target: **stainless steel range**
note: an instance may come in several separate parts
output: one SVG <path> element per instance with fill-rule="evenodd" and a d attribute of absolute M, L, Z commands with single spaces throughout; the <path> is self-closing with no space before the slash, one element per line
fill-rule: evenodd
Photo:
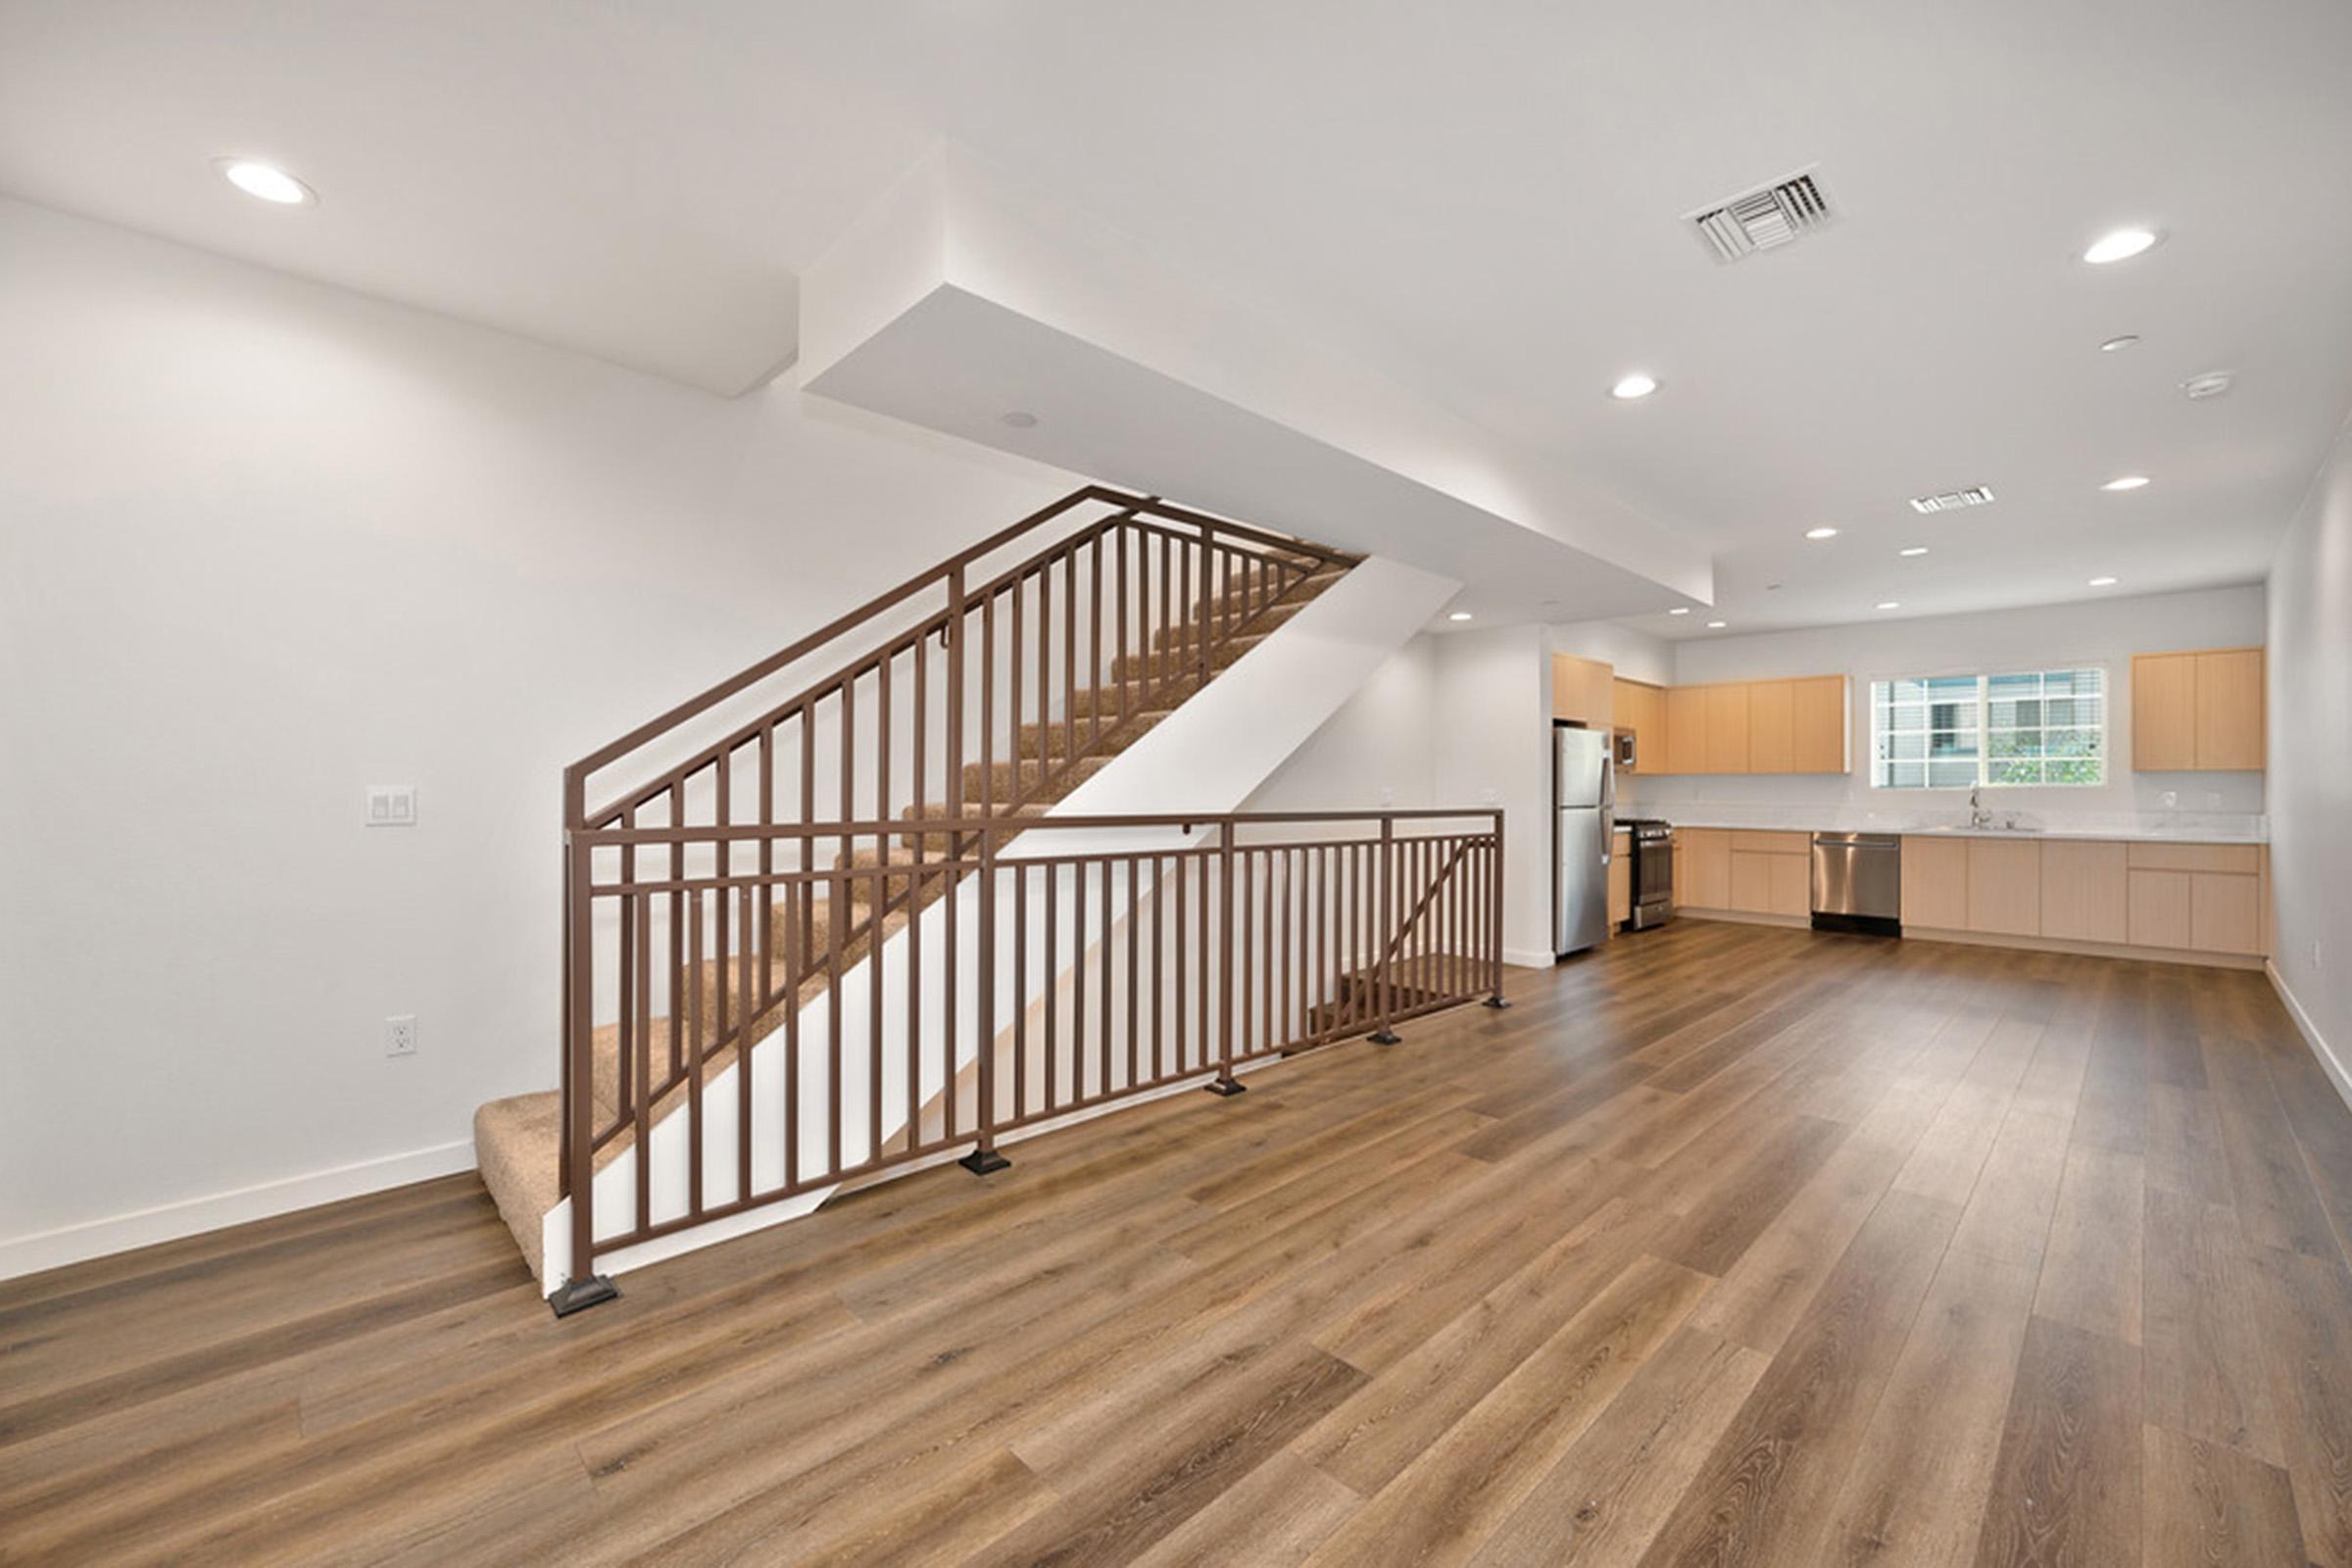
<path fill-rule="evenodd" d="M 1672 825 L 1664 820 L 1633 818 L 1621 824 L 1629 829 L 1633 862 L 1630 875 L 1631 912 L 1624 925 L 1627 930 L 1642 930 L 1665 923 L 1675 914 L 1673 864 L 1675 834 Z"/>

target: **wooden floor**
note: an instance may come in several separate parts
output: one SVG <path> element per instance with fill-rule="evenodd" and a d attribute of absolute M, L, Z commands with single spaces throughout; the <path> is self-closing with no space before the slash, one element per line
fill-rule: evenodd
<path fill-rule="evenodd" d="M 2352 1565 L 2352 1121 L 2257 975 L 1685 921 L 1511 985 L 1515 1007 L 1423 1019 L 1397 1048 L 1345 1045 L 1256 1074 L 1238 1100 L 1187 1095 L 1014 1148 L 1015 1168 L 983 1181 L 951 1167 L 866 1191 L 807 1220 L 626 1278 L 621 1301 L 554 1323 L 473 1177 L 453 1178 L 0 1286 L 0 1559 L 32 1563 L 828 1563 L 2149 1564 Z"/>

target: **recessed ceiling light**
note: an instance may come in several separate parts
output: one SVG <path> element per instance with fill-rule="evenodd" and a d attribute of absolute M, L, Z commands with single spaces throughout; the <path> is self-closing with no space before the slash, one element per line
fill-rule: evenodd
<path fill-rule="evenodd" d="M 1028 411 L 1012 410 L 1001 415 L 1001 422 L 1009 427 L 1017 429 L 1026 429 L 1035 427 L 1039 422 L 1038 416 Z"/>
<path fill-rule="evenodd" d="M 1897 552 L 1902 558 L 1914 558 L 1924 556 L 1929 553 L 1929 547 L 1908 547 Z"/>
<path fill-rule="evenodd" d="M 1473 619 L 1473 613 L 1465 611 L 1457 611 L 1449 613 L 1448 620 L 1456 622 L 1465 622 Z"/>
<path fill-rule="evenodd" d="M 2087 585 L 2093 587 L 2105 587 L 2117 585 L 2119 578 L 2111 576 L 2097 576 L 2087 580 Z"/>
<path fill-rule="evenodd" d="M 1901 608 L 1900 603 L 1895 601 L 1883 601 L 1876 604 L 1875 608 L 1880 611 L 1891 611 Z"/>
<path fill-rule="evenodd" d="M 1708 629 L 1724 629 L 1728 623 L 1722 620 L 1711 620 L 1705 623 Z"/>
<path fill-rule="evenodd" d="M 1668 612 L 1672 615 L 1688 615 L 1690 612 L 1689 607 L 1673 607 Z"/>
<path fill-rule="evenodd" d="M 1659 384 L 1655 378 L 1643 372 L 1634 372 L 1623 377 L 1611 387 L 1611 397 L 1620 400 L 1633 400 L 1645 397 L 1655 392 Z"/>
<path fill-rule="evenodd" d="M 265 201 L 280 205 L 303 205 L 315 202 L 318 198 L 312 189 L 290 174 L 270 165 L 249 160 L 230 158 L 215 161 L 224 177 L 242 191 Z"/>
<path fill-rule="evenodd" d="M 1808 529 L 1803 537 L 1809 540 L 1824 540 L 1838 536 L 1838 531 L 1836 527 L 1824 525 Z"/>
<path fill-rule="evenodd" d="M 2140 255 L 2158 243 L 2159 235 L 2152 230 L 2136 227 L 2118 229 L 2100 237 L 2083 252 L 2082 258 L 2085 263 L 2096 266 L 2109 265 Z"/>
<path fill-rule="evenodd" d="M 2180 382 L 2181 389 L 2190 400 L 2200 400 L 2221 395 L 2230 390 L 2233 378 L 2230 372 L 2202 372 Z"/>
<path fill-rule="evenodd" d="M 2112 353 L 2132 347 L 2140 342 L 2140 337 L 2136 334 L 2123 334 L 2104 341 L 2098 346 L 2101 353 Z"/>
<path fill-rule="evenodd" d="M 2110 480 L 2099 486 L 2105 492 L 2122 492 L 2131 491 L 2145 487 L 2151 482 L 2148 476 L 2139 474 L 2126 474 Z"/>

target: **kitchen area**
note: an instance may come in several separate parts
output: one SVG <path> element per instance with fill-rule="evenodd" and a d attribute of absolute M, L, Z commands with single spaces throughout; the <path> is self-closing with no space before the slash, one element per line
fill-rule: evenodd
<path fill-rule="evenodd" d="M 2265 653 L 2261 647 L 2132 647 L 2130 654 L 2044 669 L 1981 660 L 1993 673 L 1882 678 L 1839 671 L 1682 682 L 1629 677 L 1605 660 L 1555 650 L 1548 656 L 1554 764 L 1552 881 L 1560 956 L 1634 937 L 1673 918 L 1750 921 L 1874 935 L 2258 969 L 2275 947 L 2263 791 Z"/>

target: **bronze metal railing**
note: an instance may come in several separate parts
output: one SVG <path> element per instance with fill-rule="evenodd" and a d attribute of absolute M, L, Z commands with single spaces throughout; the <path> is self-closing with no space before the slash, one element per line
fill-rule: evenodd
<path fill-rule="evenodd" d="M 962 1163 L 983 1173 L 1002 1167 L 1001 1137 L 1191 1082 L 1235 1095 L 1242 1066 L 1353 1035 L 1394 1042 L 1396 1022 L 1483 997 L 1501 1003 L 1502 812 L 1485 810 L 864 819 L 791 824 L 576 828 L 568 836 L 575 999 L 564 1081 L 576 1087 L 576 1134 L 565 1141 L 573 1282 L 593 1282 L 595 1256 L 760 1206 L 968 1150 Z M 869 912 L 863 944 L 804 945 L 799 933 L 856 907 Z M 592 995 L 612 1000 L 612 1024 L 586 1025 Z M 828 865 L 812 863 L 817 846 L 849 846 Z M 918 861 L 907 845 L 954 846 Z"/>

